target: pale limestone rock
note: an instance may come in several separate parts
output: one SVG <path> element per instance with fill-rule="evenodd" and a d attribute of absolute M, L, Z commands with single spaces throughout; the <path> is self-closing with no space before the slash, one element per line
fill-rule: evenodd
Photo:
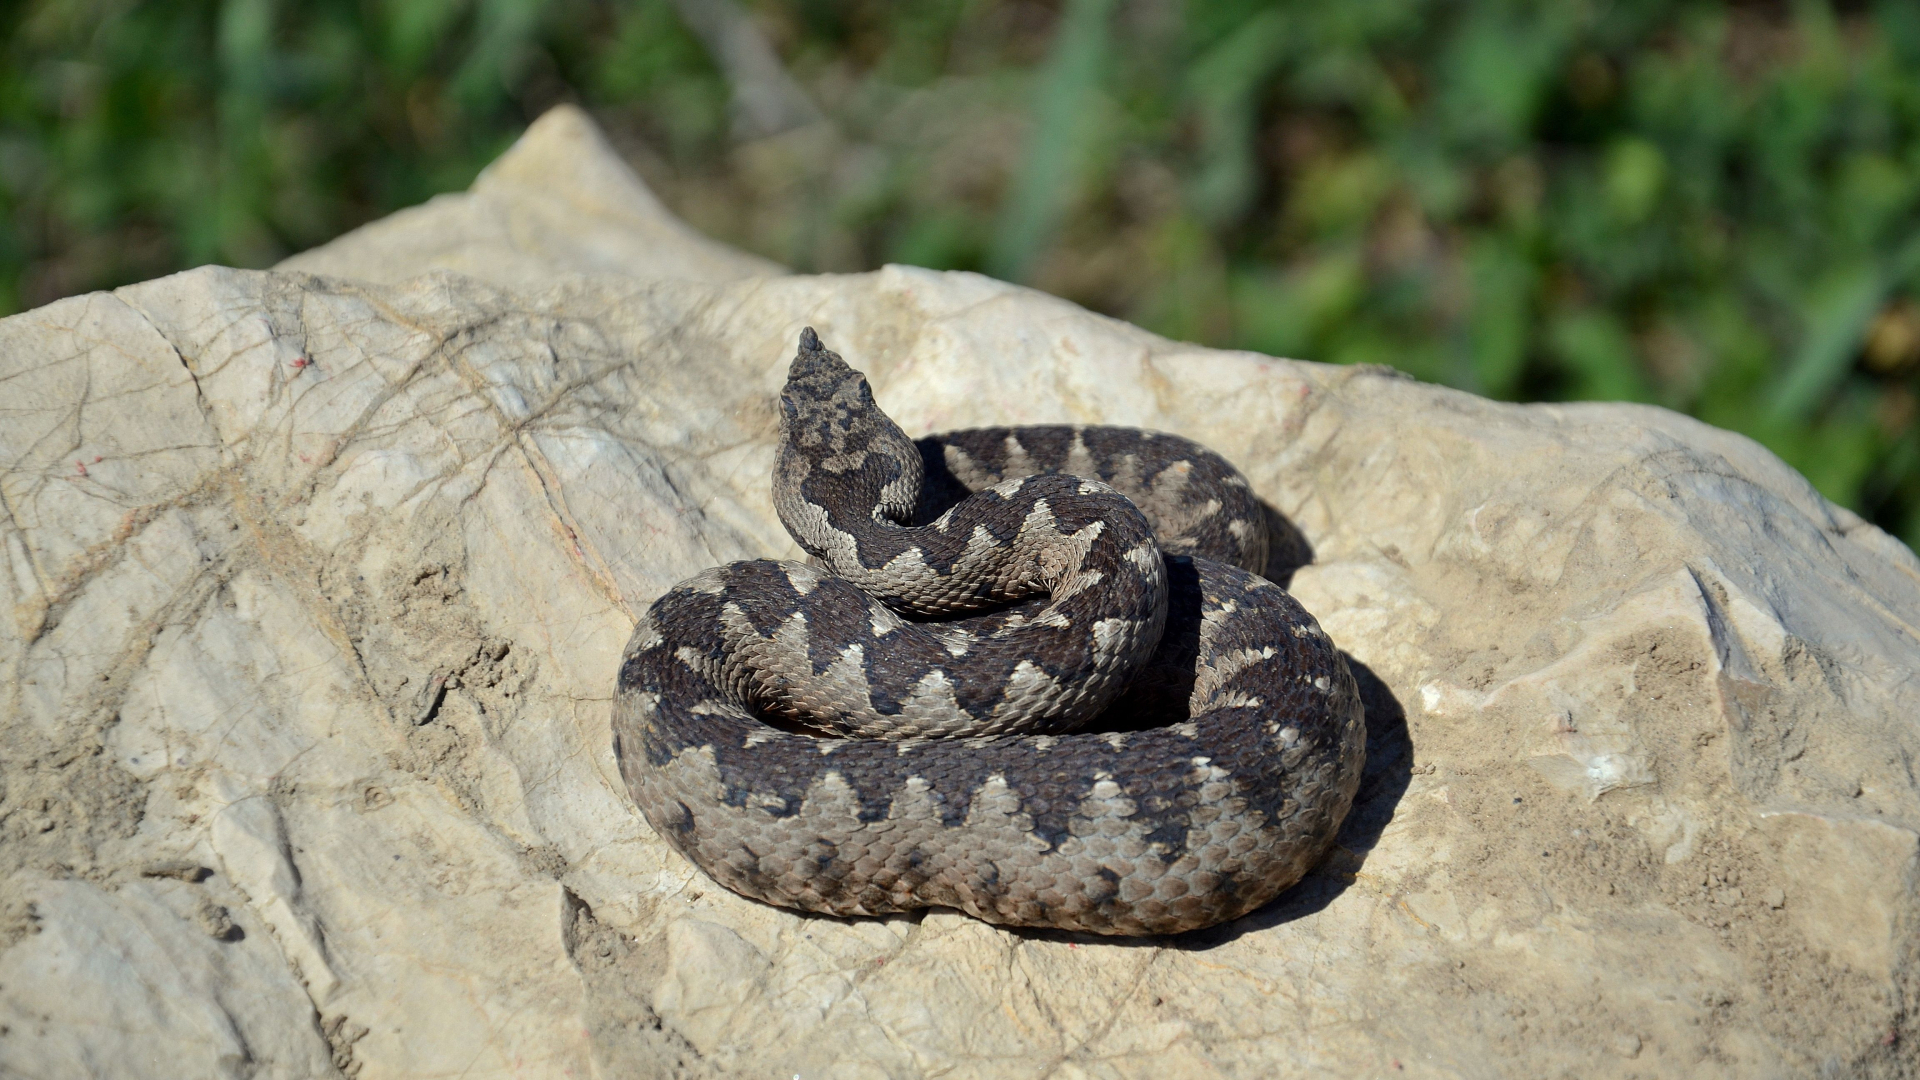
<path fill-rule="evenodd" d="M 115 1076 L 137 1074 L 207 1077 L 303 1077 L 329 1073 L 329 1047 L 313 1017 L 313 1007 L 271 939 L 243 917 L 217 939 L 208 929 L 222 914 L 210 906 L 203 918 L 196 886 L 174 882 L 128 881 L 109 892 L 81 880 L 13 879 L 7 885 L 35 909 L 38 925 L 0 958 L 0 1010 L 8 1029 L 0 1041 L 0 1072 L 16 1076 Z"/>
<path fill-rule="evenodd" d="M 544 119 L 468 192 L 383 221 L 268 273 L 206 268 L 0 321 L 0 492 L 6 497 L 0 809 L 0 1072 L 38 1076 L 1462 1076 L 1888 1076 L 1914 1073 L 1915 953 L 1920 562 L 1747 440 L 1651 407 L 1501 405 L 1389 375 L 1181 346 L 1044 296 L 974 276 L 897 268 L 846 277 L 794 277 L 701 240 L 667 217 L 576 112 Z M 1369 675 L 1369 776 L 1337 852 L 1299 888 L 1239 923 L 1177 939 L 1127 943 L 1000 930 L 949 912 L 854 923 L 796 916 L 722 891 L 654 838 L 621 791 L 608 742 L 614 665 L 637 611 L 676 581 L 725 560 L 796 553 L 769 505 L 775 393 L 803 325 L 871 374 L 879 399 L 912 433 L 982 423 L 1077 421 L 1140 424 L 1199 438 L 1235 460 L 1313 548 L 1310 564 L 1273 567 Z"/>

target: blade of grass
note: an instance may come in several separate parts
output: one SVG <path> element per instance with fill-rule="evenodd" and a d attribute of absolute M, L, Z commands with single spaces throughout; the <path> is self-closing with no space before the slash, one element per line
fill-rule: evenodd
<path fill-rule="evenodd" d="M 986 266 L 992 275 L 1011 281 L 1023 280 L 1036 256 L 1052 238 L 1071 196 L 1079 162 L 1091 125 L 1085 123 L 1110 49 L 1109 26 L 1113 0 L 1069 0 L 1040 73 L 1034 125 L 1010 197 L 1003 206 Z"/>
<path fill-rule="evenodd" d="M 1216 225 L 1239 216 L 1251 199 L 1257 184 L 1256 139 L 1258 92 L 1289 56 L 1290 28 L 1286 11 L 1268 10 L 1251 17 L 1195 62 L 1186 88 L 1198 107 L 1202 132 L 1200 166 L 1191 187 L 1193 203 L 1203 220 Z"/>
<path fill-rule="evenodd" d="M 1787 424 L 1805 420 L 1820 404 L 1829 390 L 1845 375 L 1870 320 L 1886 299 L 1886 278 L 1877 266 L 1866 262 L 1835 273 L 1815 289 L 1806 306 L 1806 333 L 1797 353 L 1769 401 L 1767 416 L 1770 423 Z"/>

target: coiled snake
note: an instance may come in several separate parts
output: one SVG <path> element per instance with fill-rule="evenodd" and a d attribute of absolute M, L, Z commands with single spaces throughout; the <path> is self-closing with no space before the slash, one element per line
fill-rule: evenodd
<path fill-rule="evenodd" d="M 1218 456 L 1184 439 L 1121 428 L 1049 427 L 974 430 L 912 441 L 876 406 L 866 380 L 805 330 L 784 390 L 773 499 L 785 526 L 822 567 L 761 559 L 711 569 L 671 589 L 644 614 L 622 656 L 614 714 L 615 751 L 630 794 L 656 832 L 725 887 L 776 905 L 846 916 L 950 906 L 992 923 L 1132 935 L 1181 932 L 1243 915 L 1297 881 L 1326 850 L 1355 795 L 1364 755 L 1362 705 L 1341 654 L 1288 592 L 1256 575 L 1267 554 L 1263 515 L 1244 479 Z"/>

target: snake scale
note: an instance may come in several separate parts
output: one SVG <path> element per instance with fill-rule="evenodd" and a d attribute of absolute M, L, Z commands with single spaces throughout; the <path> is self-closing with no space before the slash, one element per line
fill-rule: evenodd
<path fill-rule="evenodd" d="M 876 405 L 866 379 L 805 330 L 783 391 L 773 499 L 784 524 L 819 565 L 756 559 L 711 569 L 671 589 L 642 616 L 620 662 L 613 722 L 615 753 L 631 796 L 656 833 L 725 887 L 772 904 L 848 917 L 948 906 L 993 923 L 1125 935 L 1174 933 L 1215 924 L 1257 908 L 1297 881 L 1325 851 L 1353 800 L 1364 760 L 1363 711 L 1352 675 L 1326 634 L 1286 591 L 1255 573 L 1266 557 L 1265 519 L 1244 478 L 1216 454 L 1178 437 L 1112 427 L 987 428 L 910 440 Z"/>

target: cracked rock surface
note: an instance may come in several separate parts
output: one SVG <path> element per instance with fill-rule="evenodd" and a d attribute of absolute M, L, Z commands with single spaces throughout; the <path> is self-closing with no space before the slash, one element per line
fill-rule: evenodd
<path fill-rule="evenodd" d="M 1893 1077 L 1917 1073 L 1916 838 L 1920 829 L 1920 561 L 1749 441 L 1659 409 L 1624 405 L 1504 405 L 1390 375 L 1182 345 L 988 278 L 896 267 L 854 276 L 799 277 L 701 238 L 668 217 L 577 111 L 546 116 L 468 191 L 389 218 L 264 273 L 205 268 L 0 320 L 0 1068 L 30 1077 L 919 1077 Z M 1197 935 L 1126 942 L 996 929 L 949 912 L 862 922 L 796 916 L 719 890 L 651 834 L 621 790 L 608 739 L 614 664 L 638 611 L 676 581 L 727 560 L 798 555 L 770 507 L 775 397 L 801 326 L 816 325 L 909 432 L 1027 421 L 1138 424 L 1197 438 L 1237 463 L 1295 537 L 1272 567 L 1356 661 L 1369 709 L 1369 774 L 1337 849 L 1306 882 L 1253 916 Z"/>

